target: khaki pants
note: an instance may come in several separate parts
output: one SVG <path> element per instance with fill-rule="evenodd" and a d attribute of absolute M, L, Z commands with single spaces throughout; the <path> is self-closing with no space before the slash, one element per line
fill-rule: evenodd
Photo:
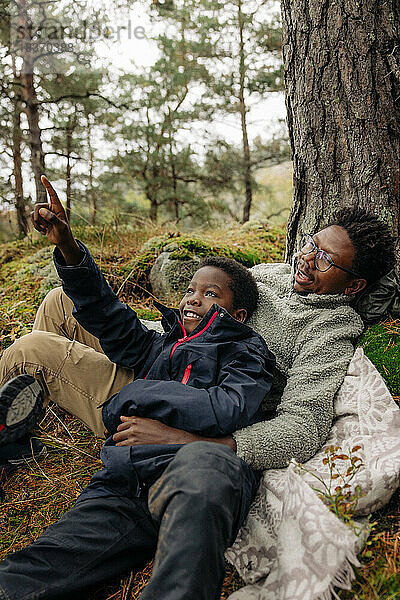
<path fill-rule="evenodd" d="M 60 287 L 50 291 L 38 309 L 32 332 L 20 338 L 5 350 L 0 360 L 0 386 L 10 379 L 21 373 L 31 374 L 42 383 L 45 393 L 45 403 L 52 401 L 84 422 L 98 436 L 104 437 L 104 427 L 99 406 L 111 396 L 133 380 L 133 371 L 116 365 L 105 356 L 97 339 L 80 326 L 72 315 L 73 304 Z"/>

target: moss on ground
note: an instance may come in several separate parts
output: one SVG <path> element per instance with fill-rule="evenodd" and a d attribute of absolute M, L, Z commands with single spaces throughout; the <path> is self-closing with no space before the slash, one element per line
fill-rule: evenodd
<path fill-rule="evenodd" d="M 400 320 L 389 320 L 379 323 L 367 328 L 360 340 L 359 345 L 363 348 L 365 353 L 377 368 L 385 380 L 391 393 L 395 396 L 400 396 Z"/>

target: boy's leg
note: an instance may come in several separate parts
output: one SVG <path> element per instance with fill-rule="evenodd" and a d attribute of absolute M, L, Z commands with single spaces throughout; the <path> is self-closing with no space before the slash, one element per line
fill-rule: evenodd
<path fill-rule="evenodd" d="M 82 328 L 72 316 L 72 303 L 59 287 L 49 293 L 39 308 L 32 333 L 22 336 L 6 349 L 0 359 L 0 386 L 21 373 L 28 373 L 40 381 L 44 390 L 45 405 L 50 399 L 67 411 L 78 417 L 98 435 L 103 436 L 104 427 L 101 417 L 101 411 L 98 406 L 133 380 L 133 370 L 115 366 L 102 352 L 98 340 Z"/>
<path fill-rule="evenodd" d="M 207 442 L 194 442 L 182 447 L 159 480 L 149 490 L 149 511 L 160 526 L 157 550 L 151 580 L 141 595 L 141 600 L 159 598 L 166 600 L 185 600 L 193 598 L 197 600 L 217 600 L 220 596 L 225 567 L 224 552 L 233 542 L 241 525 L 244 521 L 259 484 L 259 475 L 254 471 L 230 449 L 220 444 Z"/>
<path fill-rule="evenodd" d="M 122 575 L 130 570 L 139 570 L 154 556 L 157 540 L 157 528 L 148 511 L 146 497 L 130 499 L 116 496 L 111 497 L 90 499 L 77 504 L 61 518 L 59 522 L 49 527 L 41 537 L 28 547 L 8 556 L 0 566 L 0 600 L 58 600 L 74 598 L 87 598 L 88 587 L 99 585 L 111 577 Z"/>

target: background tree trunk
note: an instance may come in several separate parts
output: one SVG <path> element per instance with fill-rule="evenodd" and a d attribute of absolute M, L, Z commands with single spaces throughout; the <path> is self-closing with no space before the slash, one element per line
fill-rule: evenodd
<path fill-rule="evenodd" d="M 243 32 L 244 25 L 242 11 L 242 1 L 238 0 L 238 11 L 239 47 L 239 100 L 242 132 L 244 177 L 245 191 L 245 200 L 242 219 L 242 223 L 249 221 L 252 202 L 252 191 L 250 157 L 250 153 L 247 128 L 245 93 L 245 77 L 246 71 Z"/>
<path fill-rule="evenodd" d="M 283 27 L 283 53 L 285 72 L 287 115 L 294 165 L 294 201 L 288 225 L 287 242 L 287 260 L 292 256 L 301 231 L 315 231 L 327 224 L 334 212 L 341 207 L 356 205 L 368 209 L 389 223 L 397 239 L 400 232 L 399 182 L 400 162 L 400 5 L 398 0 L 339 0 L 281 0 Z M 400 244 L 397 240 L 397 260 L 400 265 Z"/>
<path fill-rule="evenodd" d="M 22 143 L 21 116 L 22 109 L 21 92 L 21 84 L 16 72 L 14 56 L 12 62 L 14 81 L 13 112 L 12 139 L 13 168 L 15 191 L 15 207 L 17 216 L 18 230 L 20 236 L 26 236 L 28 232 L 28 220 L 23 190 L 22 163 L 21 147 Z"/>
<path fill-rule="evenodd" d="M 66 215 L 69 222 L 71 218 L 72 185 L 71 176 L 71 172 L 72 168 L 71 164 L 72 142 L 73 126 L 69 122 L 66 133 L 67 138 L 66 149 L 67 162 L 66 171 Z"/>
<path fill-rule="evenodd" d="M 26 5 L 25 0 L 18 0 L 17 4 L 19 17 L 18 22 L 22 38 L 21 53 L 23 61 L 20 77 L 22 86 L 21 93 L 26 106 L 25 110 L 27 117 L 29 129 L 29 143 L 31 154 L 31 164 L 35 179 L 36 195 L 36 202 L 42 203 L 47 201 L 46 191 L 39 178 L 45 173 L 45 161 L 44 152 L 42 146 L 41 131 L 39 123 L 39 116 L 38 101 L 34 81 L 34 57 L 30 49 L 30 43 L 32 42 Z"/>

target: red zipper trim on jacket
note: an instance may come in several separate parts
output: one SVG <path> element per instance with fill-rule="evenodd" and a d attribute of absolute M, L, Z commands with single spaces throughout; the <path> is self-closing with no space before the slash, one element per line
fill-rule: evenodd
<path fill-rule="evenodd" d="M 186 368 L 182 379 L 181 382 L 183 384 L 187 384 L 187 383 L 189 379 L 190 373 L 192 366 L 192 364 L 189 364 Z"/>
<path fill-rule="evenodd" d="M 218 311 L 215 311 L 208 323 L 201 331 L 196 334 L 192 336 L 185 337 L 177 341 L 174 345 L 172 349 L 170 354 L 170 358 L 172 358 L 172 356 L 175 350 L 181 343 L 194 339 L 200 335 L 209 328 L 209 327 L 218 315 Z"/>
<path fill-rule="evenodd" d="M 1 424 L 0 427 L 0 432 L 5 428 L 4 424 Z"/>
<path fill-rule="evenodd" d="M 186 331 L 183 326 L 181 322 L 178 319 L 178 322 L 182 330 L 185 337 L 186 337 Z M 144 378 L 145 379 L 147 379 L 148 374 L 148 372 Z M 1 428 L 0 426 L 0 430 L 1 432 Z M 171 355 L 172 357 L 172 352 Z M 190 366 L 191 368 L 191 365 Z"/>
<path fill-rule="evenodd" d="M 178 322 L 183 332 L 184 336 L 185 338 L 187 334 L 186 335 L 186 330 L 184 328 L 182 323 L 178 320 Z"/>

